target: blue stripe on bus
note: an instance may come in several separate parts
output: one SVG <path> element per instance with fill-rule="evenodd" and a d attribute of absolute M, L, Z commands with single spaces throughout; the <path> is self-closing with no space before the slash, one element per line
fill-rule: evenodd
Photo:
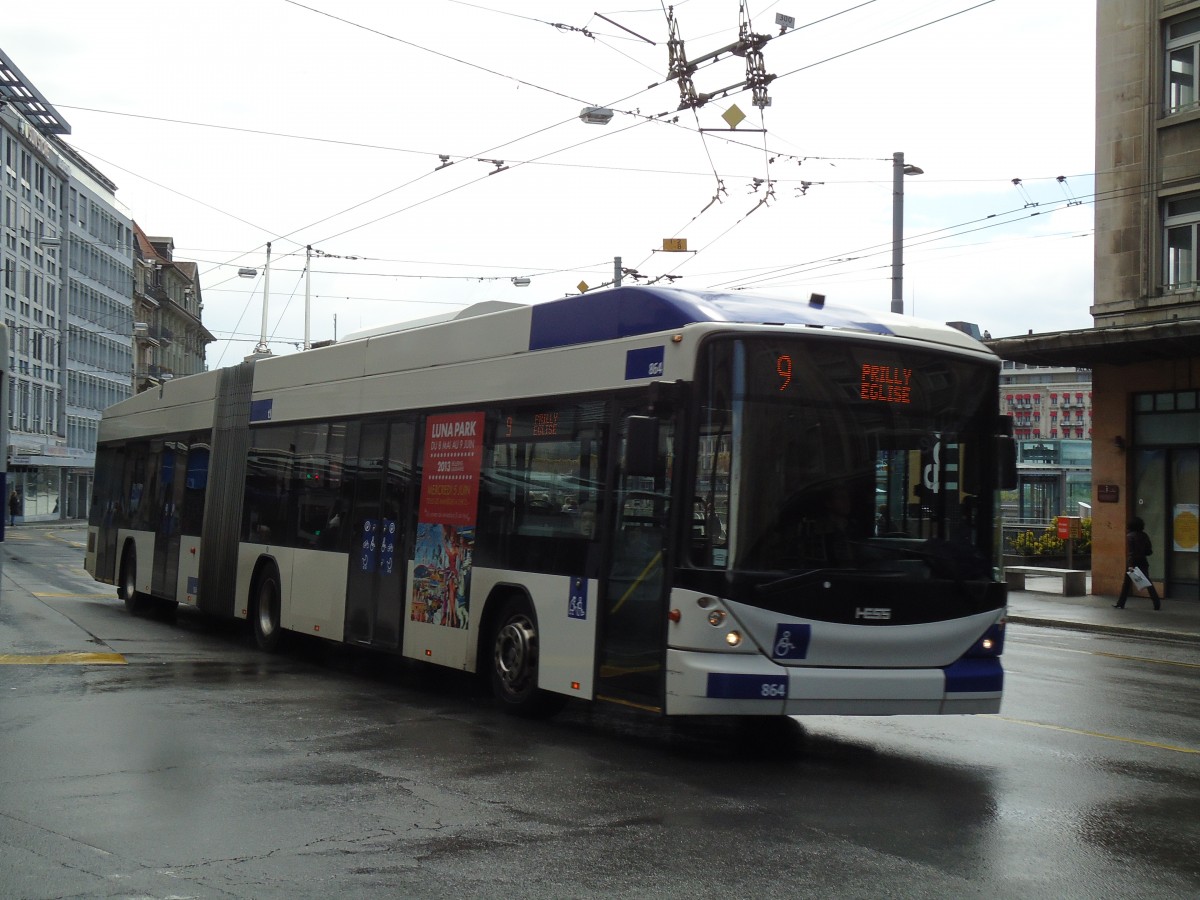
<path fill-rule="evenodd" d="M 250 413 L 250 423 L 266 422 L 271 420 L 273 409 L 273 399 L 251 400 Z"/>
<path fill-rule="evenodd" d="M 614 288 L 533 305 L 531 309 L 530 350 L 576 345 L 677 329 L 694 322 L 718 322 L 792 324 L 825 327 L 852 327 L 879 334 L 892 334 L 888 327 L 871 319 L 867 313 L 849 309 L 819 308 L 788 298 L 649 287 Z"/>
<path fill-rule="evenodd" d="M 1003 670 L 999 658 L 980 658 L 978 659 L 962 659 L 945 668 L 945 693 L 1000 692 L 1003 686 Z"/>
<path fill-rule="evenodd" d="M 706 697 L 721 699 L 783 699 L 787 697 L 787 675 L 771 676 L 745 674 L 709 673 L 707 683 Z"/>

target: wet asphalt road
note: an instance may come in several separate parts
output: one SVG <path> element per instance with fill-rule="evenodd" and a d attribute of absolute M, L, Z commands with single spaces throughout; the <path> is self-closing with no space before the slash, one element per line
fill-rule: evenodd
<path fill-rule="evenodd" d="M 1004 711 L 997 717 L 864 719 L 806 718 L 794 733 L 741 734 L 727 722 L 682 729 L 617 710 L 573 706 L 551 722 L 527 722 L 502 716 L 461 674 L 305 643 L 276 658 L 257 653 L 240 629 L 182 612 L 175 620 L 130 618 L 110 588 L 90 582 L 81 566 L 82 530 L 28 529 L 7 541 L 0 604 L 0 658 L 71 652 L 124 654 L 126 665 L 0 664 L 0 897 L 629 897 L 1193 897 L 1200 893 L 1200 663 L 1195 645 L 1140 641 L 1050 629 L 1010 628 Z"/>

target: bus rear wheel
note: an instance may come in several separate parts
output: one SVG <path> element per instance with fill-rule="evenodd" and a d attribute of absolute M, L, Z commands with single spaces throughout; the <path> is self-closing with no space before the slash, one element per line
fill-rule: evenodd
<path fill-rule="evenodd" d="M 256 644 L 262 650 L 269 653 L 275 651 L 279 648 L 283 632 L 280 623 L 280 602 L 281 594 L 279 577 L 274 565 L 267 565 L 260 573 L 255 586 L 250 614 L 251 624 Z"/>
<path fill-rule="evenodd" d="M 133 615 L 144 615 L 149 609 L 149 598 L 137 590 L 137 556 L 135 548 L 131 545 L 127 546 L 123 554 L 118 581 L 118 596 L 124 600 L 127 610 Z"/>
<path fill-rule="evenodd" d="M 528 602 L 522 598 L 513 598 L 506 602 L 498 618 L 492 641 L 492 659 L 490 670 L 493 692 L 506 712 L 527 717 L 544 717 L 556 714 L 565 704 L 568 697 L 538 689 L 539 639 L 535 617 Z"/>

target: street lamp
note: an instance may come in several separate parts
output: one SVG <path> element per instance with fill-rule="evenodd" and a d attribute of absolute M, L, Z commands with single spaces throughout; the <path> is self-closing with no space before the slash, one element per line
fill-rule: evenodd
<path fill-rule="evenodd" d="M 586 107 L 581 110 L 579 117 L 584 123 L 589 124 L 606 125 L 611 121 L 614 115 L 613 110 L 602 107 Z"/>
<path fill-rule="evenodd" d="M 893 156 L 893 238 L 892 261 L 892 288 L 891 313 L 903 314 L 903 224 L 904 219 L 903 204 L 903 179 L 905 175 L 923 175 L 923 170 L 917 166 L 904 164 L 904 152 L 895 152 Z"/>

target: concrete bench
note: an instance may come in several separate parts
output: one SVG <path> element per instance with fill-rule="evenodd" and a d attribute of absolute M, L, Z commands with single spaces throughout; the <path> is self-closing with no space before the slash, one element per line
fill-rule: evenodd
<path fill-rule="evenodd" d="M 1086 596 L 1086 571 L 1082 570 L 1055 568 L 1047 568 L 1032 566 L 1007 566 L 1004 571 L 1006 584 L 1010 590 L 1019 591 L 1025 591 L 1026 576 L 1041 576 L 1060 577 L 1062 581 L 1062 596 Z"/>

